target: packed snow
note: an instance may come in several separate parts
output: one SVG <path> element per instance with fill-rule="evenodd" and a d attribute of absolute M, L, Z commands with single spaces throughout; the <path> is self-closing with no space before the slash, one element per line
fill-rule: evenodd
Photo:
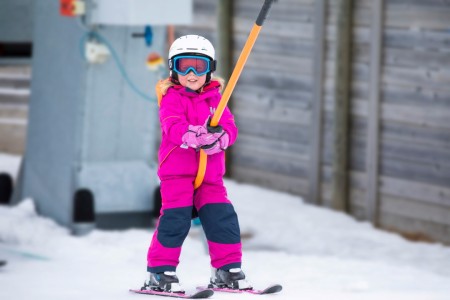
<path fill-rule="evenodd" d="M 280 294 L 259 296 L 244 294 L 215 293 L 211 299 L 252 299 L 257 296 L 263 299 L 320 299 L 337 300 L 366 299 L 425 300 L 450 299 L 450 248 L 439 244 L 427 244 L 408 241 L 399 236 L 375 229 L 369 223 L 359 222 L 344 214 L 307 204 L 299 197 L 233 181 L 227 180 L 226 185 L 240 219 L 244 250 L 243 268 L 248 278 L 258 289 L 273 283 L 283 284 L 283 290 Z M 154 228 L 116 231 L 95 230 L 86 236 L 76 237 L 52 220 L 38 215 L 32 199 L 24 199 L 19 205 L 12 207 L 0 206 L 0 260 L 7 260 L 8 264 L 0 268 L 0 299 L 10 300 L 68 300 L 93 299 L 100 300 L 147 299 L 160 297 L 128 293 L 129 288 L 139 288 L 146 277 L 146 253 Z M 189 291 L 209 281 L 209 258 L 205 251 L 202 233 L 198 227 L 193 227 L 184 245 L 180 263 L 177 272 L 183 286 Z M 20 157 L 0 153 L 0 172 L 7 172 L 16 177 L 20 161 Z"/>

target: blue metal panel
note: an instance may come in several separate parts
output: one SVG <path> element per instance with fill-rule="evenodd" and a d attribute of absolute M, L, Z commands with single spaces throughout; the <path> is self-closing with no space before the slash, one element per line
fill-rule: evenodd
<path fill-rule="evenodd" d="M 51 0 L 35 1 L 34 51 L 28 133 L 21 195 L 35 199 L 39 212 L 67 226 L 72 226 L 73 195 L 79 188 L 88 188 L 94 193 L 96 214 L 150 211 L 153 206 L 152 201 L 153 191 L 158 184 L 156 173 L 156 147 L 158 131 L 157 105 L 141 98 L 129 88 L 112 58 L 103 64 L 89 64 L 81 57 L 80 44 L 86 31 L 75 18 L 59 17 L 59 2 Z M 165 52 L 165 29 L 161 27 L 154 28 L 154 42 L 151 48 L 147 48 L 143 40 L 131 38 L 132 32 L 143 31 L 143 28 L 119 27 L 104 27 L 98 31 L 113 46 L 130 77 L 138 87 L 151 96 L 158 76 L 145 67 L 146 57 L 150 51 Z"/>

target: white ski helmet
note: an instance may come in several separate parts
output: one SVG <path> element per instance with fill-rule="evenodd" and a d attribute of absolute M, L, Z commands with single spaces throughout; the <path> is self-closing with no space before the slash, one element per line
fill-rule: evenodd
<path fill-rule="evenodd" d="M 168 59 L 170 74 L 169 76 L 175 81 L 178 82 L 178 74 L 172 70 L 173 66 L 173 58 L 181 54 L 207 56 L 210 60 L 210 70 L 207 74 L 205 84 L 209 83 L 212 77 L 212 73 L 216 70 L 215 49 L 209 40 L 201 36 L 197 35 L 186 35 L 180 37 L 173 42 L 169 50 Z"/>
<path fill-rule="evenodd" d="M 169 50 L 168 60 L 177 55 L 187 53 L 204 55 L 208 57 L 213 61 L 215 60 L 215 50 L 213 46 L 209 40 L 201 36 L 197 35 L 186 35 L 180 37 L 173 42 Z"/>

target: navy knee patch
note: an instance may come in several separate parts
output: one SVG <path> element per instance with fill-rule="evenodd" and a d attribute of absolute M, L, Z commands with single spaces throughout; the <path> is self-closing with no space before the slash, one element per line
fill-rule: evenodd
<path fill-rule="evenodd" d="M 159 242 L 165 247 L 170 248 L 174 248 L 181 247 L 189 231 L 191 224 L 192 206 L 187 207 L 177 208 L 168 209 L 164 210 L 164 214 L 160 219 L 158 227 L 158 233 L 157 237 Z"/>
<path fill-rule="evenodd" d="M 205 232 L 207 239 L 212 242 L 224 244 L 235 244 L 240 242 L 240 230 L 237 215 L 232 205 L 228 203 L 213 203 L 204 205 L 199 211 L 199 216 Z"/>

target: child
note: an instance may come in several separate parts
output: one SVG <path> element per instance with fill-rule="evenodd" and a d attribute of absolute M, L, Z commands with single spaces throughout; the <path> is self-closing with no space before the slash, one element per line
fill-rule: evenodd
<path fill-rule="evenodd" d="M 238 130 L 230 110 L 226 108 L 217 127 L 211 127 L 208 123 L 221 99 L 220 91 L 224 80 L 211 78 L 216 66 L 214 47 L 208 40 L 198 35 L 187 35 L 179 38 L 171 45 L 168 56 L 169 60 L 170 77 L 164 81 L 159 86 L 163 95 L 160 105 L 160 118 L 162 137 L 159 152 L 159 167 L 158 174 L 161 181 L 162 206 L 159 220 L 148 251 L 148 265 L 147 269 L 150 274 L 150 279 L 146 281 L 145 288 L 173 292 L 184 292 L 175 273 L 178 264 L 182 245 L 189 231 L 193 209 L 197 211 L 207 237 L 212 269 L 211 284 L 222 287 L 226 286 L 235 289 L 251 289 L 241 269 L 242 252 L 238 219 L 232 204 L 228 198 L 223 182 L 225 171 L 225 157 L 224 150 L 236 141 Z M 194 182 L 198 168 L 200 147 L 208 154 L 207 168 L 203 182 L 200 187 L 194 190 Z"/>

